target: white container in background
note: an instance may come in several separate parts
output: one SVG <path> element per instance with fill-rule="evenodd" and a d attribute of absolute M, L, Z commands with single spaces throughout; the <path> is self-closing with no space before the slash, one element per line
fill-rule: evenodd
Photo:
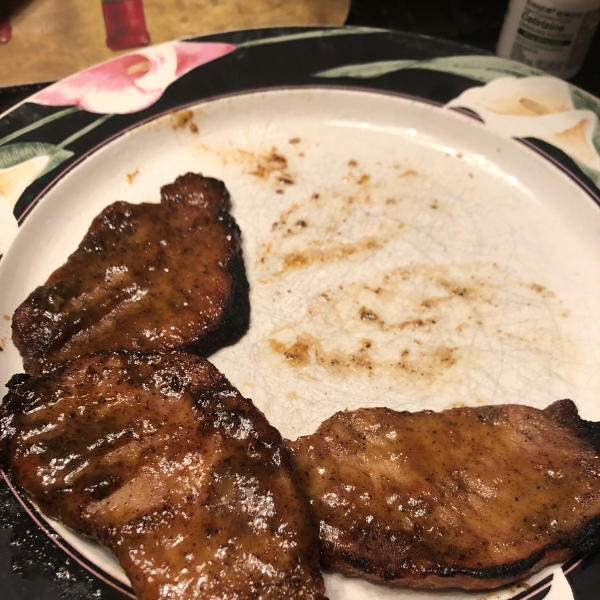
<path fill-rule="evenodd" d="M 511 0 L 507 11 L 497 47 L 497 54 L 540 69 L 561 78 L 568 78 L 576 74 L 582 64 L 600 19 L 600 0 Z"/>

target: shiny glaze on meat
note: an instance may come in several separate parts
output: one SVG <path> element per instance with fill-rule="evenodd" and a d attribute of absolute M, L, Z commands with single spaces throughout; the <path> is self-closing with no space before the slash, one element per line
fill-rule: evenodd
<path fill-rule="evenodd" d="M 508 405 L 408 413 L 379 408 L 340 412 L 321 424 L 316 433 L 288 443 L 294 465 L 307 491 L 320 527 L 321 562 L 324 567 L 377 582 L 418 587 L 463 587 L 469 589 L 488 589 L 521 579 L 550 563 L 600 547 L 600 431 L 597 425 L 580 420 L 573 402 L 566 400 L 555 403 L 543 411 L 520 405 Z"/>
<path fill-rule="evenodd" d="M 58 362 L 101 350 L 123 348 L 142 351 L 151 351 L 184 346 L 193 351 L 204 355 L 235 340 L 247 329 L 249 318 L 248 284 L 245 275 L 238 227 L 229 213 L 229 195 L 221 181 L 189 173 L 161 189 L 161 204 L 135 204 L 117 202 L 108 207 L 95 219 L 80 245 L 63 266 L 59 268 L 18 307 L 13 317 L 13 339 L 24 360 L 27 373 L 39 374 Z"/>
<path fill-rule="evenodd" d="M 250 400 L 243 398 L 207 360 L 179 351 L 146 356 L 123 351 L 102 353 L 76 360 L 44 377 L 14 376 L 9 385 L 10 391 L 0 409 L 0 456 L 14 479 L 46 514 L 113 550 L 132 583 L 139 600 L 176 599 L 324 599 L 324 585 L 318 569 L 318 531 L 311 517 L 309 504 L 292 471 L 282 438 Z"/>

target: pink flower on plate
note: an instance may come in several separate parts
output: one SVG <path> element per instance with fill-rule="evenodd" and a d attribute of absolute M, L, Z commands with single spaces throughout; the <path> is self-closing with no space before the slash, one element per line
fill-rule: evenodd
<path fill-rule="evenodd" d="M 174 41 L 142 49 L 110 60 L 71 76 L 52 85 L 33 96 L 31 100 L 39 104 L 51 106 L 77 105 L 87 111 L 95 113 L 117 113 L 121 114 L 137 112 L 150 106 L 158 100 L 169 85 L 190 70 L 232 52 L 235 48 L 233 44 L 205 42 L 184 42 Z"/>

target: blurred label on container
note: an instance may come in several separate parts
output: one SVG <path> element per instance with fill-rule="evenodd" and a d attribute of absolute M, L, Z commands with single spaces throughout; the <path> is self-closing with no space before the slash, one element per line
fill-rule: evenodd
<path fill-rule="evenodd" d="M 511 0 L 497 47 L 497 54 L 543 70 L 558 77 L 568 78 L 576 74 L 582 64 L 600 20 L 600 0 Z"/>

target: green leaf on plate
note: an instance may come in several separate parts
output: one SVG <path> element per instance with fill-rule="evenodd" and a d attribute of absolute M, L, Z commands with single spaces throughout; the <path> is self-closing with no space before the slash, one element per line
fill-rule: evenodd
<path fill-rule="evenodd" d="M 238 48 L 242 48 L 270 44 L 304 39 L 321 38 L 336 36 L 342 36 L 362 34 L 372 34 L 380 32 L 384 30 L 366 27 L 345 27 L 341 28 L 321 29 L 299 33 L 254 40 L 243 42 L 237 45 Z"/>
<path fill-rule="evenodd" d="M 596 98 L 583 90 L 570 85 L 569 86 L 570 95 L 575 109 L 586 110 L 592 111 L 596 115 L 598 119 L 596 122 L 592 136 L 592 141 L 598 153 L 600 154 L 600 101 Z"/>
<path fill-rule="evenodd" d="M 0 139 L 0 146 L 1 146 L 19 137 L 24 134 L 34 130 L 55 120 L 74 112 L 81 111 L 82 109 L 76 106 L 77 107 L 69 107 L 55 113 L 32 123 Z"/>
<path fill-rule="evenodd" d="M 575 109 L 591 110 L 600 116 L 600 101 L 583 90 L 570 85 L 569 84 L 569 89 L 572 101 Z"/>
<path fill-rule="evenodd" d="M 53 145 L 39 142 L 32 142 L 30 143 L 19 143 L 6 146 L 0 147 L 0 169 L 5 169 L 19 164 L 36 157 L 41 156 L 48 156 L 49 160 L 45 167 L 38 176 L 39 177 L 50 171 L 73 155 L 73 152 Z"/>
<path fill-rule="evenodd" d="M 410 68 L 424 69 L 452 73 L 466 77 L 482 83 L 487 83 L 500 77 L 520 77 L 545 75 L 542 71 L 515 62 L 510 60 L 492 56 L 465 55 L 461 56 L 442 57 L 424 60 L 393 60 L 342 66 L 317 73 L 313 76 L 326 78 L 337 77 L 368 78 L 378 77 L 393 72 Z"/>
<path fill-rule="evenodd" d="M 417 60 L 395 60 L 391 61 L 381 61 L 361 64 L 347 65 L 319 72 L 314 74 L 315 77 L 328 78 L 346 77 L 357 78 L 375 78 L 393 72 L 409 68 L 422 68 L 425 61 Z"/>

